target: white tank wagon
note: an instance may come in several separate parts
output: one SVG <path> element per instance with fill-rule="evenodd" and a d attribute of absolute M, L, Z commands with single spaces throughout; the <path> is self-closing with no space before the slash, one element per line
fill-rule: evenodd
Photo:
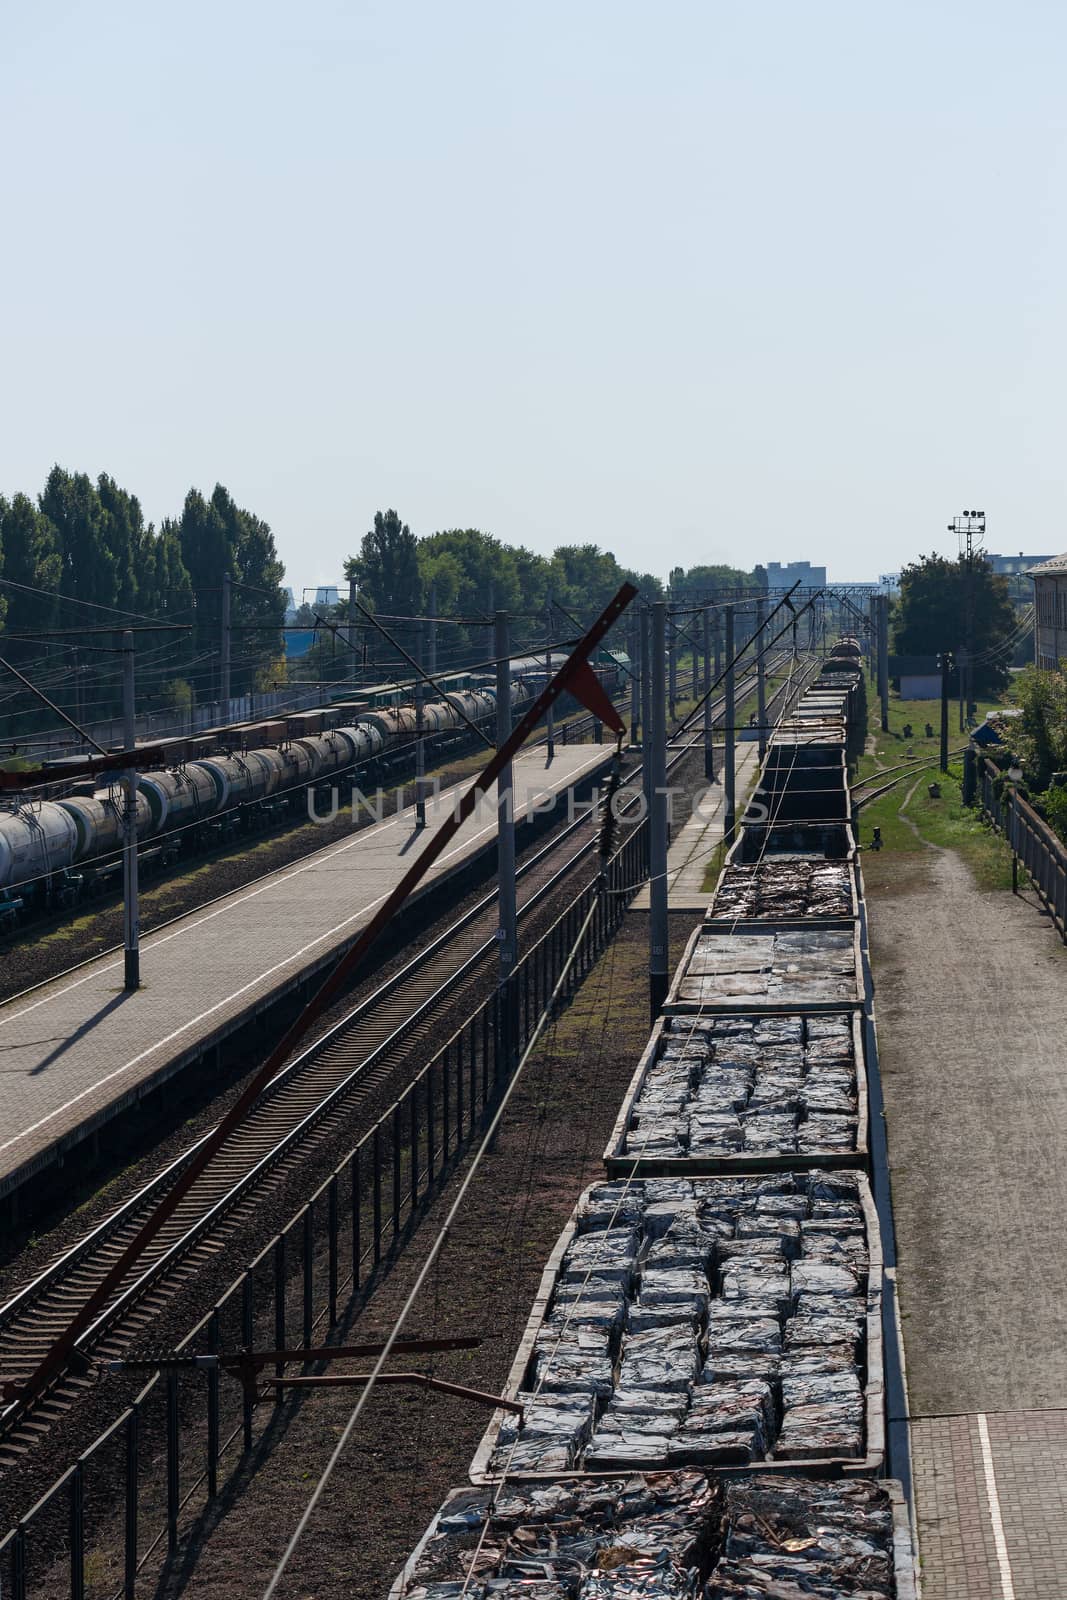
<path fill-rule="evenodd" d="M 381 753 L 383 743 L 380 732 L 369 723 L 364 722 L 357 725 L 346 725 L 338 728 L 336 732 L 347 741 L 350 747 L 350 759 L 358 762 L 372 759 Z"/>
<path fill-rule="evenodd" d="M 80 862 L 120 850 L 124 842 L 124 822 L 125 796 L 121 787 L 98 790 L 91 796 L 74 796 L 55 802 L 72 817 L 77 833 L 75 860 Z M 136 796 L 135 809 L 136 834 L 139 841 L 154 833 L 154 820 L 147 796 L 139 790 Z"/>
<path fill-rule="evenodd" d="M 139 788 L 146 798 L 152 813 L 152 834 L 171 830 L 211 816 L 217 809 L 217 792 L 215 779 L 202 763 L 191 763 L 179 769 L 142 774 L 138 780 Z"/>
<path fill-rule="evenodd" d="M 214 811 L 220 811 L 234 805 L 250 803 L 265 797 L 268 792 L 268 785 L 274 775 L 272 766 L 260 758 L 265 752 L 252 751 L 242 756 L 211 757 L 198 764 L 212 778 L 216 793 Z"/>
<path fill-rule="evenodd" d="M 77 826 L 69 811 L 54 802 L 43 801 L 0 815 L 0 887 L 16 888 L 69 867 L 73 863 L 78 841 Z"/>
<path fill-rule="evenodd" d="M 294 741 L 294 745 L 300 746 L 307 754 L 311 767 L 311 776 L 318 778 L 325 777 L 350 763 L 349 745 L 332 731 L 321 735 L 310 736 Z"/>

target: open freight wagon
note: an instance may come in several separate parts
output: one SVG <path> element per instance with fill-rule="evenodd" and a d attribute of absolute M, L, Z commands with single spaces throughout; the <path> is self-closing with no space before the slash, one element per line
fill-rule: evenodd
<path fill-rule="evenodd" d="M 746 1177 L 664 1178 L 599 1184 L 584 1192 L 549 1259 L 503 1395 L 524 1405 L 523 1419 L 495 1410 L 470 1470 L 474 1483 L 697 1467 L 836 1475 L 879 1472 L 884 1460 L 884 1403 L 881 1310 L 882 1259 L 877 1219 L 867 1178 L 854 1170 L 798 1170 Z"/>
<path fill-rule="evenodd" d="M 858 1595 L 867 1600 L 916 1600 L 917 1584 L 906 1505 L 900 1484 L 890 1480 L 781 1479 L 755 1474 L 724 1482 L 700 1470 L 488 1488 L 451 1490 L 389 1592 L 389 1600 L 515 1600 L 521 1595 L 549 1600 L 757 1600 L 760 1595 Z"/>
<path fill-rule="evenodd" d="M 628 1088 L 604 1155 L 606 1174 L 612 1178 L 765 1172 L 797 1166 L 866 1166 L 868 1158 L 868 1106 L 862 1018 L 858 1009 L 808 1015 L 760 1013 L 658 1019 Z"/>

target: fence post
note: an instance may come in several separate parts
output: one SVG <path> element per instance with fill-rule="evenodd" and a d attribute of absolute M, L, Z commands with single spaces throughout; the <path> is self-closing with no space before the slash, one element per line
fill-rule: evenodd
<path fill-rule="evenodd" d="M 84 1600 L 85 1591 L 84 1550 L 84 1482 L 82 1461 L 78 1460 L 75 1464 L 70 1483 L 69 1523 L 70 1563 L 70 1590 L 71 1600 Z"/>
<path fill-rule="evenodd" d="M 124 1600 L 135 1600 L 135 1590 L 138 1556 L 138 1497 L 139 1475 L 139 1407 L 135 1404 L 129 1411 L 125 1431 L 125 1494 L 124 1517 Z"/>
<path fill-rule="evenodd" d="M 217 1366 L 207 1370 L 207 1458 L 206 1469 L 208 1498 L 213 1500 L 217 1494 L 217 1470 L 219 1450 L 219 1372 Z M 219 1324 L 218 1311 L 214 1310 L 210 1316 L 207 1333 L 207 1348 L 209 1354 L 217 1354 L 219 1350 Z"/>
<path fill-rule="evenodd" d="M 275 1333 L 275 1348 L 280 1351 L 286 1348 L 286 1242 L 284 1232 L 276 1237 L 274 1255 Z M 283 1402 L 283 1389 L 278 1385 L 275 1389 L 275 1405 L 280 1407 Z M 275 1365 L 275 1375 L 279 1377 L 284 1376 L 284 1364 L 280 1362 Z"/>
<path fill-rule="evenodd" d="M 435 1149 L 434 1145 L 435 1127 L 434 1083 L 434 1066 L 432 1061 L 426 1066 L 426 1103 L 427 1137 L 426 1166 L 428 1189 L 433 1187 L 435 1171 Z"/>
<path fill-rule="evenodd" d="M 467 1048 L 469 1071 L 469 1104 L 471 1131 L 474 1129 L 476 1118 L 477 1086 L 477 1056 L 476 1052 L 477 1034 L 477 1020 L 473 1019 L 470 1025 L 468 1035 Z"/>
<path fill-rule="evenodd" d="M 417 1086 L 414 1082 L 407 1091 L 407 1097 L 409 1108 L 409 1140 L 410 1188 L 410 1209 L 413 1218 L 418 1202 L 419 1166 L 418 1137 L 418 1103 Z"/>
<path fill-rule="evenodd" d="M 304 1348 L 309 1348 L 312 1343 L 313 1317 L 313 1294 L 314 1238 L 313 1234 L 314 1214 L 313 1205 L 310 1201 L 304 1209 L 302 1230 L 303 1238 L 303 1339 Z"/>
<path fill-rule="evenodd" d="M 373 1165 L 373 1253 L 375 1266 L 381 1263 L 382 1184 L 380 1124 L 376 1124 L 372 1135 Z"/>
<path fill-rule="evenodd" d="M 462 1034 L 456 1037 L 454 1053 L 456 1080 L 456 1145 L 458 1154 L 463 1138 L 464 1102 L 463 1061 L 462 1054 Z M 448 1055 L 446 1050 L 446 1061 Z"/>
<path fill-rule="evenodd" d="M 327 1194 L 328 1212 L 328 1321 L 330 1328 L 336 1327 L 337 1320 L 338 1270 L 338 1179 L 335 1171 L 330 1180 Z"/>
<path fill-rule="evenodd" d="M 176 1552 L 178 1544 L 178 1522 L 180 1489 L 179 1466 L 178 1380 L 176 1372 L 166 1374 L 166 1445 L 167 1533 L 168 1551 L 172 1555 Z"/>
<path fill-rule="evenodd" d="M 448 1063 L 448 1052 L 447 1047 L 441 1056 L 442 1122 L 441 1168 L 443 1173 L 448 1164 L 451 1134 L 451 1117 Z"/>
<path fill-rule="evenodd" d="M 394 1106 L 392 1138 L 393 1152 L 392 1196 L 393 1230 L 393 1243 L 395 1248 L 399 1240 L 401 1204 L 401 1154 L 402 1150 L 401 1127 L 401 1111 L 400 1102 Z"/>
<path fill-rule="evenodd" d="M 360 1150 L 363 1146 L 357 1146 L 352 1155 L 350 1166 L 350 1176 L 351 1192 L 350 1199 L 352 1236 L 351 1241 L 351 1259 L 353 1292 L 359 1291 L 361 1275 L 361 1213 Z"/>
<path fill-rule="evenodd" d="M 254 1335 L 253 1302 L 254 1284 L 251 1270 L 246 1276 L 242 1294 L 242 1342 L 247 1348 L 251 1348 Z M 252 1447 L 252 1424 L 253 1406 L 252 1401 L 243 1391 L 242 1404 L 243 1450 L 247 1453 Z"/>

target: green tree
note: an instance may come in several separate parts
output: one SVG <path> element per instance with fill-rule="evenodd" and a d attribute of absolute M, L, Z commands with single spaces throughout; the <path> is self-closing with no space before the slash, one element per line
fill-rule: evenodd
<path fill-rule="evenodd" d="M 1018 718 L 1004 719 L 998 725 L 1001 735 L 1022 759 L 1027 787 L 1034 792 L 1046 789 L 1052 772 L 1067 770 L 1067 674 L 1060 670 L 1042 670 L 1029 665 L 1015 678 L 1014 697 L 1021 713 Z"/>
<path fill-rule="evenodd" d="M 987 562 L 975 558 L 969 568 L 963 555 L 954 561 L 934 553 L 901 570 L 895 637 L 896 652 L 906 655 L 933 655 L 948 649 L 958 653 L 967 646 L 967 618 L 969 612 L 973 662 L 972 689 L 977 696 L 1000 692 L 1009 682 L 1010 636 L 1017 625 L 1005 578 L 995 575 Z"/>
<path fill-rule="evenodd" d="M 17 492 L 9 502 L 0 496 L 0 546 L 3 552 L 3 577 L 13 583 L 24 587 L 7 589 L 7 629 L 14 633 L 43 629 L 54 625 L 56 607 L 52 594 L 58 587 L 63 566 L 55 527 L 27 495 Z M 15 655 L 28 653 L 13 647 Z M 28 593 L 29 590 L 43 591 L 43 594 Z"/>
<path fill-rule="evenodd" d="M 218 692 L 218 663 L 221 647 L 222 579 L 227 572 L 234 582 L 231 594 L 231 690 L 234 695 L 250 692 L 269 663 L 281 655 L 286 598 L 281 584 L 284 573 L 269 525 L 250 511 L 238 507 L 225 487 L 217 484 L 209 500 L 193 488 L 187 495 L 176 530 L 181 556 L 195 595 L 196 621 L 195 645 L 198 657 L 214 658 L 212 670 L 201 676 L 202 691 Z M 164 524 L 164 533 L 172 534 L 172 525 Z"/>
<path fill-rule="evenodd" d="M 361 596 L 370 602 L 375 610 L 386 616 L 412 616 L 419 613 L 423 598 L 423 588 L 418 559 L 418 541 L 394 509 L 374 514 L 374 527 L 363 536 L 360 552 L 345 562 L 345 578 L 355 577 L 360 586 Z"/>

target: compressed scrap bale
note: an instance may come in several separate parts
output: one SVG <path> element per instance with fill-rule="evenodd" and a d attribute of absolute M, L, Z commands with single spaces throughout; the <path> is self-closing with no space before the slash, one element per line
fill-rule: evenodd
<path fill-rule="evenodd" d="M 822 1261 L 805 1259 L 795 1263 L 791 1272 L 792 1289 L 794 1297 L 806 1294 L 851 1298 L 858 1295 L 862 1287 L 862 1281 L 859 1275 L 846 1266 Z"/>
<path fill-rule="evenodd" d="M 862 1455 L 862 1402 L 858 1397 L 854 1400 L 826 1402 L 822 1404 L 795 1406 L 785 1411 L 773 1454 L 780 1459 L 805 1459 L 836 1456 L 854 1458 Z"/>
<path fill-rule="evenodd" d="M 640 1224 L 643 1202 L 643 1190 L 641 1185 L 618 1182 L 597 1185 L 592 1188 L 580 1208 L 577 1221 L 579 1233 L 610 1228 L 634 1228 Z"/>
<path fill-rule="evenodd" d="M 738 1257 L 728 1262 L 722 1273 L 722 1298 L 726 1301 L 757 1301 L 774 1304 L 782 1317 L 791 1306 L 790 1274 L 784 1264 L 752 1254 Z"/>
<path fill-rule="evenodd" d="M 604 1472 L 661 1469 L 682 1459 L 697 1464 L 753 1464 L 766 1457 L 805 1460 L 863 1456 L 865 1412 L 861 1359 L 867 1320 L 867 1256 L 856 1174 L 776 1172 L 758 1176 L 708 1178 L 695 1187 L 689 1179 L 644 1179 L 640 1227 L 621 1231 L 635 1266 L 629 1282 L 561 1279 L 535 1339 L 527 1380 L 543 1404 L 529 1430 L 518 1429 L 512 1471 L 558 1471 L 561 1459 Z M 579 1250 L 598 1241 L 595 1230 L 574 1240 Z M 755 1393 L 762 1404 L 757 1421 L 745 1406 Z"/>
<path fill-rule="evenodd" d="M 582 1234 L 575 1238 L 567 1252 L 560 1272 L 564 1280 L 571 1280 L 588 1278 L 608 1282 L 617 1282 L 628 1285 L 633 1276 L 638 1240 L 637 1230 L 633 1228 L 612 1228 Z"/>
<path fill-rule="evenodd" d="M 685 1390 L 700 1368 L 700 1356 L 696 1337 L 690 1326 L 630 1334 L 625 1338 L 619 1373 L 619 1383 L 633 1388 L 674 1390 Z"/>
<path fill-rule="evenodd" d="M 664 1032 L 658 1058 L 648 1070 L 632 1110 L 624 1147 L 627 1153 L 648 1159 L 719 1158 L 744 1150 L 781 1154 L 829 1154 L 854 1151 L 858 1141 L 857 1089 L 851 1016 L 845 1012 L 822 1015 L 713 1019 L 726 1025 L 691 1037 Z M 670 1024 L 688 1026 L 692 1019 L 674 1018 Z M 749 1124 L 754 1114 L 776 1119 Z M 684 1061 L 671 1053 L 684 1051 Z"/>

